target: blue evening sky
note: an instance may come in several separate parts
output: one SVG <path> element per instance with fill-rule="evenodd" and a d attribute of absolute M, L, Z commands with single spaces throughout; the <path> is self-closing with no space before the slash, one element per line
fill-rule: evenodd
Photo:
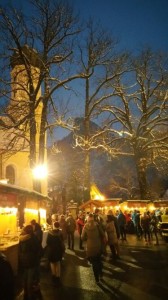
<path fill-rule="evenodd" d="M 90 17 L 101 22 L 104 27 L 111 31 L 113 36 L 119 39 L 120 48 L 136 52 L 140 50 L 145 46 L 150 46 L 154 50 L 159 50 L 168 52 L 168 0 L 66 0 L 74 7 L 75 11 L 80 13 L 81 18 L 83 21 Z M 28 11 L 27 2 L 26 0 L 0 0 L 0 4 L 10 3 L 17 7 L 19 6 L 27 11 Z M 69 132 L 58 129 L 57 128 L 56 133 L 57 138 L 61 138 L 63 136 L 68 134 Z M 82 111 L 79 100 L 76 110 Z"/>
<path fill-rule="evenodd" d="M 153 49 L 157 50 L 159 49 L 168 51 L 168 0 L 69 0 L 69 2 L 73 4 L 76 9 L 79 9 L 83 17 L 92 16 L 95 18 L 99 19 L 104 26 L 110 29 L 113 34 L 119 38 L 122 47 L 131 50 L 139 50 L 143 46 L 150 45 Z"/>
<path fill-rule="evenodd" d="M 81 18 L 85 19 L 91 16 L 96 19 L 100 20 L 105 28 L 109 28 L 115 37 L 119 38 L 121 48 L 137 51 L 144 46 L 150 46 L 154 50 L 158 50 L 168 51 L 168 0 L 68 0 L 67 2 L 71 3 L 75 9 L 75 10 L 80 12 Z M 0 4 L 7 3 L 11 3 L 16 6 L 26 7 L 26 0 L 0 0 Z"/>

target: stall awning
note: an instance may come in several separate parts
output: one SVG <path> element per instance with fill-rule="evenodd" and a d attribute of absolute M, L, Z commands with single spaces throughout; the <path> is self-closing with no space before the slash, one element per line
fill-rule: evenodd
<path fill-rule="evenodd" d="M 113 198 L 113 199 L 97 200 L 90 200 L 80 205 L 79 209 L 82 210 L 88 208 L 94 208 L 92 207 L 100 208 L 98 207 L 102 208 L 108 206 L 106 207 L 114 206 L 118 206 L 121 200 L 121 198 Z"/>

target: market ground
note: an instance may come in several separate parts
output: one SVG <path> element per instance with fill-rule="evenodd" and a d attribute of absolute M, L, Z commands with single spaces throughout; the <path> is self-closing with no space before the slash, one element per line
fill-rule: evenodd
<path fill-rule="evenodd" d="M 43 300 L 64 300 L 68 299 L 79 300 L 112 300 L 119 299 L 124 300 L 128 299 L 137 300 L 168 300 L 168 244 L 163 241 L 161 237 L 159 246 L 156 246 L 154 240 L 150 245 L 146 245 L 143 240 L 137 240 L 136 236 L 132 234 L 127 236 L 127 242 L 120 242 L 121 254 L 121 259 L 117 261 L 111 261 L 109 248 L 107 255 L 103 259 L 103 279 L 99 285 L 96 284 L 93 275 L 91 267 L 85 258 L 85 252 L 78 249 L 78 237 L 76 237 L 75 246 L 76 251 L 67 250 L 62 265 L 62 286 L 58 288 L 54 287 L 52 283 L 50 270 L 46 258 L 43 258 L 41 262 L 41 292 Z M 18 286 L 18 294 L 15 300 L 23 300 L 23 290 Z"/>

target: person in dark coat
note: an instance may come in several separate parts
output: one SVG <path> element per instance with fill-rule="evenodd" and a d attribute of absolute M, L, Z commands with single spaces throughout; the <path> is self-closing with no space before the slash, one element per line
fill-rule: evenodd
<path fill-rule="evenodd" d="M 36 280 L 37 269 L 39 265 L 39 259 L 41 251 L 40 243 L 39 242 L 37 238 L 33 232 L 33 229 L 31 225 L 27 225 L 23 230 L 19 238 L 19 260 L 20 266 L 23 271 L 23 275 L 24 295 L 24 300 L 32 300 L 34 296 L 34 284 Z M 39 291 L 39 296 L 40 294 L 40 289 Z"/>
<path fill-rule="evenodd" d="M 67 237 L 67 223 L 65 219 L 65 217 L 66 216 L 62 215 L 61 214 L 59 222 L 60 226 L 60 228 L 62 231 L 64 241 L 66 241 Z"/>
<path fill-rule="evenodd" d="M 65 251 L 64 241 L 62 232 L 60 228 L 59 229 L 60 225 L 58 221 L 57 221 L 53 224 L 54 228 L 48 232 L 47 241 L 48 259 L 50 264 L 52 276 L 53 283 L 57 286 L 60 285 L 61 265 L 61 261 Z"/>
<path fill-rule="evenodd" d="M 0 253 L 0 299 L 3 300 L 14 300 L 15 296 L 14 279 L 14 274 L 11 266 L 5 255 L 2 253 Z"/>
<path fill-rule="evenodd" d="M 42 244 L 43 234 L 42 228 L 41 227 L 39 223 L 38 224 L 34 218 L 31 222 L 31 226 L 32 224 L 34 234 L 36 235 L 40 243 L 41 244 Z"/>
<path fill-rule="evenodd" d="M 153 238 L 153 233 L 156 239 L 156 244 L 154 245 L 159 245 L 158 233 L 158 229 L 157 226 L 158 222 L 157 218 L 155 214 L 155 212 L 153 212 L 151 213 L 150 228 L 151 238 Z"/>
<path fill-rule="evenodd" d="M 125 240 L 126 242 L 126 218 L 122 211 L 120 209 L 117 219 L 118 219 L 118 223 L 121 237 L 122 241 L 123 241 Z"/>
<path fill-rule="evenodd" d="M 40 245 L 41 251 L 39 258 L 38 266 L 36 270 L 36 288 L 38 289 L 39 284 L 40 280 L 40 260 L 43 255 L 44 251 L 43 247 L 42 249 L 43 232 L 40 224 L 34 219 L 30 222 L 30 223 L 33 229 L 33 232 L 35 236 L 36 236 L 38 240 Z"/>
<path fill-rule="evenodd" d="M 149 213 L 145 212 L 144 213 L 142 216 L 140 222 L 141 220 L 141 225 L 142 227 L 145 240 L 146 243 L 150 243 L 151 241 L 150 227 L 150 223 L 151 219 Z"/>
<path fill-rule="evenodd" d="M 102 228 L 98 223 L 94 221 L 94 216 L 93 214 L 89 214 L 87 222 L 84 226 L 83 228 L 81 237 L 83 241 L 86 241 L 86 252 L 87 258 L 90 262 L 92 265 L 92 267 L 96 283 L 98 283 L 102 276 L 102 257 L 101 259 L 102 253 L 102 243 L 103 239 L 105 236 L 104 230 Z"/>
<path fill-rule="evenodd" d="M 76 222 L 74 218 L 70 212 L 66 220 L 67 224 L 67 229 L 68 245 L 68 249 L 74 250 L 74 235 L 76 228 Z"/>
<path fill-rule="evenodd" d="M 143 233 L 143 231 L 141 225 L 141 215 L 139 210 L 137 210 L 136 213 L 134 222 L 135 230 L 137 237 L 138 238 L 140 238 L 141 240 Z"/>

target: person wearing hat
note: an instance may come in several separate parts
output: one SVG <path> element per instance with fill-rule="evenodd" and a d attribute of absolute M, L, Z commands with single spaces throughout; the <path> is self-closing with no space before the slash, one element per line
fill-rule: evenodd
<path fill-rule="evenodd" d="M 98 283 L 102 276 L 102 257 L 101 259 L 102 253 L 102 241 L 105 236 L 105 234 L 102 228 L 94 219 L 94 216 L 91 212 L 88 217 L 87 223 L 85 224 L 83 228 L 81 237 L 83 241 L 86 241 L 86 252 L 87 258 L 90 262 L 92 265 L 92 267 L 96 283 Z"/>

